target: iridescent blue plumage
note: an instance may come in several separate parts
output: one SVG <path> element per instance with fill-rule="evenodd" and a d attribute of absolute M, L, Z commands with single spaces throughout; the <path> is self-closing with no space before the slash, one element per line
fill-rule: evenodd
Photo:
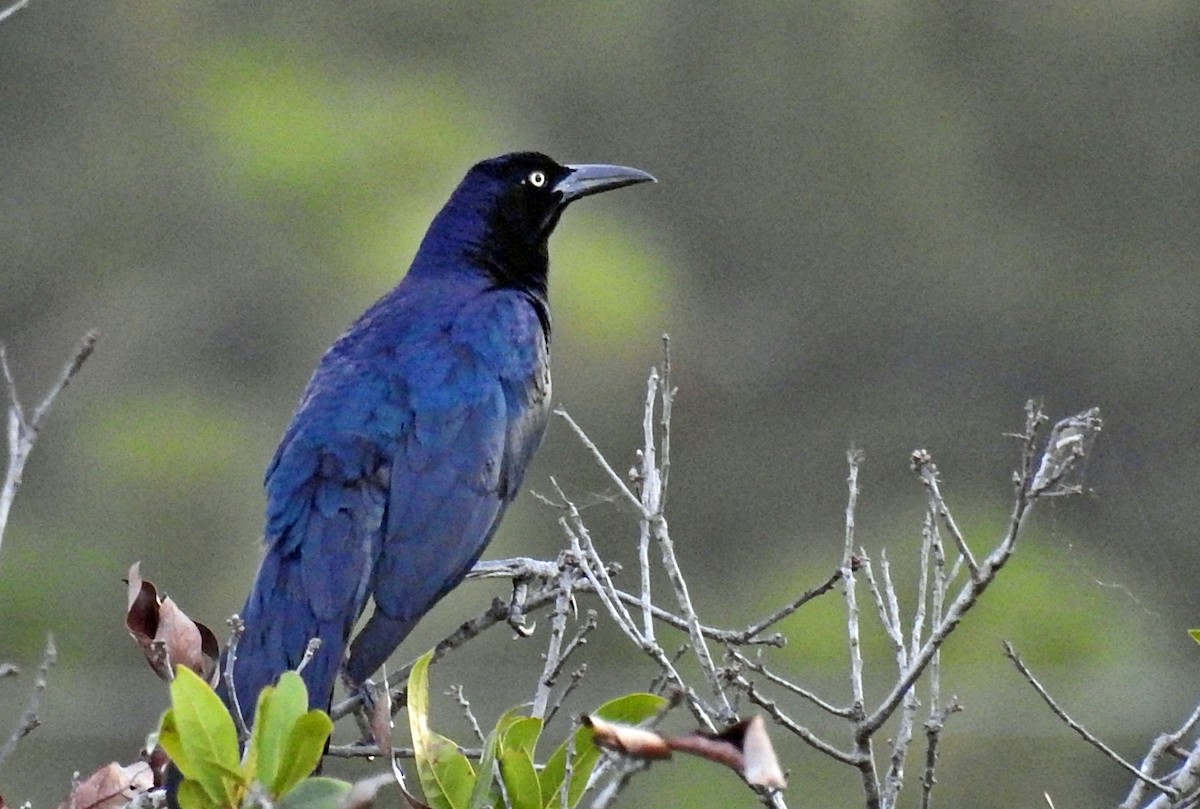
<path fill-rule="evenodd" d="M 249 723 L 259 689 L 300 663 L 310 638 L 320 638 L 323 646 L 303 672 L 313 706 L 327 707 L 342 664 L 351 682 L 364 682 L 387 658 L 418 620 L 465 576 L 481 554 L 518 489 L 545 427 L 550 389 L 549 360 L 550 321 L 546 296 L 547 240 L 566 204 L 585 195 L 653 179 L 637 170 L 611 166 L 563 166 L 540 154 L 519 152 L 473 166 L 431 225 L 404 280 L 361 316 L 322 357 L 267 472 L 266 554 L 242 614 L 245 625 L 233 671 L 241 711 Z M 370 600 L 375 612 L 345 654 L 350 632 Z"/>

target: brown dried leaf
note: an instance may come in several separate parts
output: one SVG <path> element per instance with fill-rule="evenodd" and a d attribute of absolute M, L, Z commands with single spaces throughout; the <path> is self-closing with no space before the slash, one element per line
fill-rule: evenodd
<path fill-rule="evenodd" d="M 670 739 L 668 743 L 672 749 L 701 757 L 728 767 L 738 772 L 742 772 L 744 765 L 744 757 L 740 749 L 728 741 L 698 731 L 687 735 Z"/>
<path fill-rule="evenodd" d="M 672 749 L 697 755 L 729 767 L 740 773 L 747 783 L 753 786 L 780 789 L 786 787 L 786 779 L 780 767 L 762 717 L 753 716 L 734 724 L 717 734 L 697 732 L 669 740 Z"/>
<path fill-rule="evenodd" d="M 757 715 L 750 718 L 743 740 L 743 752 L 745 763 L 742 773 L 747 782 L 753 786 L 781 789 L 786 788 L 786 778 L 780 766 L 763 719 Z"/>
<path fill-rule="evenodd" d="M 130 634 L 142 649 L 151 668 L 164 680 L 171 680 L 173 676 L 167 662 L 175 666 L 184 665 L 206 680 L 211 681 L 216 672 L 219 655 L 219 646 L 216 637 L 208 627 L 191 619 L 169 598 L 160 597 L 155 586 L 140 577 L 140 562 L 130 567 L 128 577 L 126 625 Z"/>
<path fill-rule="evenodd" d="M 125 767 L 113 762 L 99 769 L 86 779 L 76 785 L 66 800 L 60 805 L 59 809 L 115 809 L 127 803 L 138 795 L 153 788 L 153 774 L 148 763 L 138 762 Z"/>
<path fill-rule="evenodd" d="M 667 740 L 653 731 L 625 724 L 609 722 L 598 717 L 585 714 L 579 718 L 583 724 L 593 730 L 595 744 L 600 747 L 637 758 L 650 760 L 671 758 L 672 753 L 671 748 Z"/>

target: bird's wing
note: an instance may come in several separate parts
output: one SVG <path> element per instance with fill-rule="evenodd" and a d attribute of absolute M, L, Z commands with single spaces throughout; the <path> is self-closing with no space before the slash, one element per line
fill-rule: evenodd
<path fill-rule="evenodd" d="M 347 360 L 324 367 L 316 376 L 269 469 L 266 484 L 268 498 L 266 538 L 271 556 L 290 561 L 293 583 L 318 619 L 344 618 L 353 623 L 365 605 L 369 575 L 379 552 L 386 506 L 391 450 L 401 435 L 411 428 L 411 413 L 396 404 L 392 382 L 370 364 Z"/>
<path fill-rule="evenodd" d="M 544 431 L 548 390 L 547 342 L 535 307 L 528 298 L 516 292 L 490 292 L 463 308 L 443 339 L 423 345 L 413 371 L 406 376 L 413 427 L 401 438 L 393 459 L 383 547 L 372 588 L 377 608 L 390 618 L 407 621 L 417 619 L 465 576 L 491 537 L 505 508 L 517 493 L 527 465 Z"/>

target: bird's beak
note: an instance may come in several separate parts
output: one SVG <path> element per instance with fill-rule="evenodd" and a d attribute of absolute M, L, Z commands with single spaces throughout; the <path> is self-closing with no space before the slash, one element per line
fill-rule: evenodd
<path fill-rule="evenodd" d="M 566 165 L 571 172 L 556 183 L 553 190 L 560 193 L 564 205 L 580 198 L 605 191 L 645 182 L 656 182 L 656 178 L 648 173 L 634 168 L 614 165 L 594 164 L 583 164 L 579 165 Z"/>

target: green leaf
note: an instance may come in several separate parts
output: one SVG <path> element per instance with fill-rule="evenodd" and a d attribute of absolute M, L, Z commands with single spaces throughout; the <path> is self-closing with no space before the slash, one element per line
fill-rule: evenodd
<path fill-rule="evenodd" d="M 498 791 L 493 788 L 493 778 L 494 766 L 501 733 L 515 711 L 515 709 L 501 717 L 496 726 L 489 735 L 483 746 L 474 786 L 467 805 L 467 809 L 482 809 L 486 806 L 495 806 L 499 804 Z"/>
<path fill-rule="evenodd" d="M 222 805 L 211 798 L 205 789 L 198 781 L 185 779 L 179 786 L 177 796 L 181 809 L 221 809 Z"/>
<path fill-rule="evenodd" d="M 520 717 L 510 723 L 501 737 L 501 747 L 523 750 L 530 759 L 534 758 L 536 745 L 542 729 L 543 723 L 541 719 L 533 717 Z"/>
<path fill-rule="evenodd" d="M 502 746 L 499 752 L 501 774 L 511 809 L 538 809 L 542 806 L 540 782 L 531 755 L 523 749 Z"/>
<path fill-rule="evenodd" d="M 283 750 L 287 739 L 300 717 L 304 716 L 308 708 L 307 690 L 302 679 L 296 672 L 288 671 L 281 676 L 277 685 L 264 688 L 260 693 L 255 714 L 255 724 L 246 754 L 244 766 L 248 780 L 255 780 L 271 789 L 272 795 L 279 795 L 272 787 L 275 783 Z"/>
<path fill-rule="evenodd" d="M 194 770 L 183 747 L 172 709 L 168 709 L 164 714 L 160 723 L 159 734 L 159 743 L 167 753 L 176 766 L 186 777 Z"/>
<path fill-rule="evenodd" d="M 1193 629 L 1188 631 L 1193 639 L 1200 643 L 1200 629 Z"/>
<path fill-rule="evenodd" d="M 285 737 L 279 756 L 278 769 L 272 782 L 267 785 L 270 794 L 277 799 L 286 795 L 290 790 L 313 772 L 321 761 L 325 746 L 333 728 L 332 719 L 322 711 L 314 709 L 299 717 Z"/>
<path fill-rule="evenodd" d="M 238 801 L 236 782 L 229 778 L 230 773 L 238 773 L 240 756 L 237 734 L 232 718 L 216 693 L 197 675 L 186 668 L 180 666 L 170 688 L 172 704 L 171 717 L 174 731 L 178 736 L 187 770 L 176 760 L 184 776 L 198 782 L 213 801 L 221 806 L 236 806 Z"/>
<path fill-rule="evenodd" d="M 469 761 L 452 741 L 432 731 L 429 726 L 428 669 L 432 656 L 432 650 L 416 661 L 408 679 L 407 705 L 416 766 L 426 801 L 435 809 L 464 809 L 469 803 L 474 790 L 475 774 Z"/>
<path fill-rule="evenodd" d="M 534 765 L 535 749 L 544 722 L 539 718 L 526 717 L 517 717 L 508 722 L 500 738 L 499 753 L 501 773 L 512 809 L 541 809 L 541 790 L 538 775 Z"/>
<path fill-rule="evenodd" d="M 350 791 L 353 786 L 348 782 L 326 777 L 313 777 L 304 779 L 275 804 L 276 809 L 337 809 Z"/>
<path fill-rule="evenodd" d="M 656 715 L 666 704 L 666 700 L 661 696 L 645 693 L 633 693 L 609 701 L 594 711 L 593 715 L 611 721 L 636 725 Z M 573 733 L 574 745 L 571 780 L 568 789 L 568 805 L 574 807 L 581 798 L 593 770 L 600 758 L 601 752 L 592 741 L 593 733 L 590 728 L 580 727 Z M 561 806 L 561 792 L 564 780 L 568 743 L 564 742 L 551 756 L 541 774 L 542 805 L 548 809 L 556 809 Z"/>

